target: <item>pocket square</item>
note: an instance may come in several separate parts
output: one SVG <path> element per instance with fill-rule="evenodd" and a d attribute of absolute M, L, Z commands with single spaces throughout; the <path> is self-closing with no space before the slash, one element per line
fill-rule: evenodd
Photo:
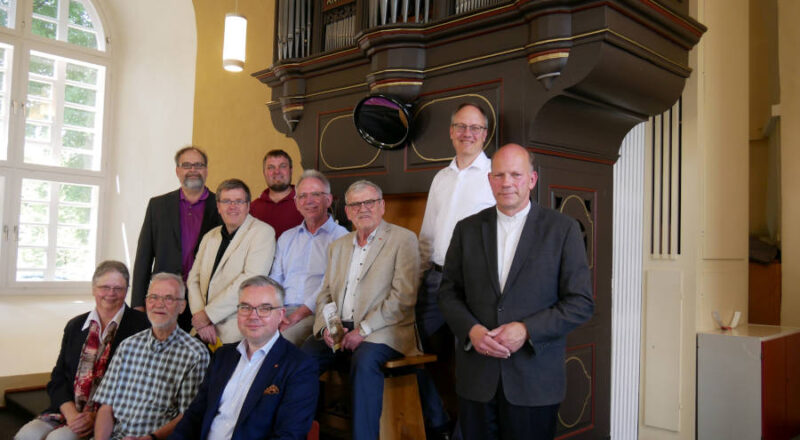
<path fill-rule="evenodd" d="M 273 384 L 266 388 L 263 394 L 267 395 L 271 395 L 278 394 L 279 392 L 279 388 L 275 385 Z"/>

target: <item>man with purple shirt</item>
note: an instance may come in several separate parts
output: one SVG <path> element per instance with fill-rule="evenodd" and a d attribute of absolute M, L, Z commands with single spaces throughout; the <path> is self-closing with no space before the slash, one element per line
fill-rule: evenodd
<path fill-rule="evenodd" d="M 139 238 L 134 267 L 131 304 L 136 309 L 144 311 L 144 300 L 152 273 L 167 272 L 181 275 L 185 281 L 192 267 L 200 239 L 209 230 L 221 224 L 214 193 L 205 186 L 207 175 L 207 155 L 196 146 L 186 146 L 175 154 L 176 174 L 181 185 L 179 189 L 153 198 L 149 201 Z M 178 325 L 187 332 L 191 329 L 191 313 L 187 307 L 179 317 Z"/>

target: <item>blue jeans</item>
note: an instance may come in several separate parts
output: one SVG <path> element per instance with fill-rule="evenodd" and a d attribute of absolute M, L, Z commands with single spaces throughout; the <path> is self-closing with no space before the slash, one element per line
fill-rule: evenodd
<path fill-rule="evenodd" d="M 384 344 L 362 342 L 353 352 L 345 351 L 334 352 L 321 340 L 310 338 L 302 345 L 302 351 L 316 359 L 320 368 L 320 374 L 332 368 L 336 363 L 349 361 L 349 375 L 351 387 L 353 440 L 378 440 L 382 408 L 384 377 L 381 367 L 387 361 L 402 357 L 401 353 Z"/>

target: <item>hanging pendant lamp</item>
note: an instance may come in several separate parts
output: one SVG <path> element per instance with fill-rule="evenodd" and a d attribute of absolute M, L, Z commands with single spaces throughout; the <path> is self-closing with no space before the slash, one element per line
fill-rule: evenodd
<path fill-rule="evenodd" d="M 225 21 L 223 51 L 223 68 L 228 71 L 235 72 L 241 72 L 244 66 L 246 49 L 246 34 L 247 22 L 246 18 L 238 13 L 238 0 L 236 0 L 234 13 L 230 13 L 226 14 Z"/>

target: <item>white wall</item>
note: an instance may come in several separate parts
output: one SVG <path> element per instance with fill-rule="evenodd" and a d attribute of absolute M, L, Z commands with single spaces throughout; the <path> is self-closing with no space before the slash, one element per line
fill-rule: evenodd
<path fill-rule="evenodd" d="M 110 87 L 111 99 L 111 125 L 107 128 L 109 185 L 104 198 L 104 227 L 100 237 L 102 245 L 97 260 L 113 258 L 127 263 L 132 260 L 147 200 L 151 197 L 177 187 L 172 156 L 179 147 L 191 142 L 197 42 L 194 9 L 191 0 L 107 0 L 95 2 L 106 21 L 105 26 L 111 41 L 109 48 L 113 61 Z M 0 362 L 0 396 L 10 376 L 51 371 L 57 355 L 63 328 L 68 319 L 91 308 L 93 304 L 89 291 L 80 297 L 0 296 L 0 350 L 6 360 L 13 356 L 13 362 Z"/>

